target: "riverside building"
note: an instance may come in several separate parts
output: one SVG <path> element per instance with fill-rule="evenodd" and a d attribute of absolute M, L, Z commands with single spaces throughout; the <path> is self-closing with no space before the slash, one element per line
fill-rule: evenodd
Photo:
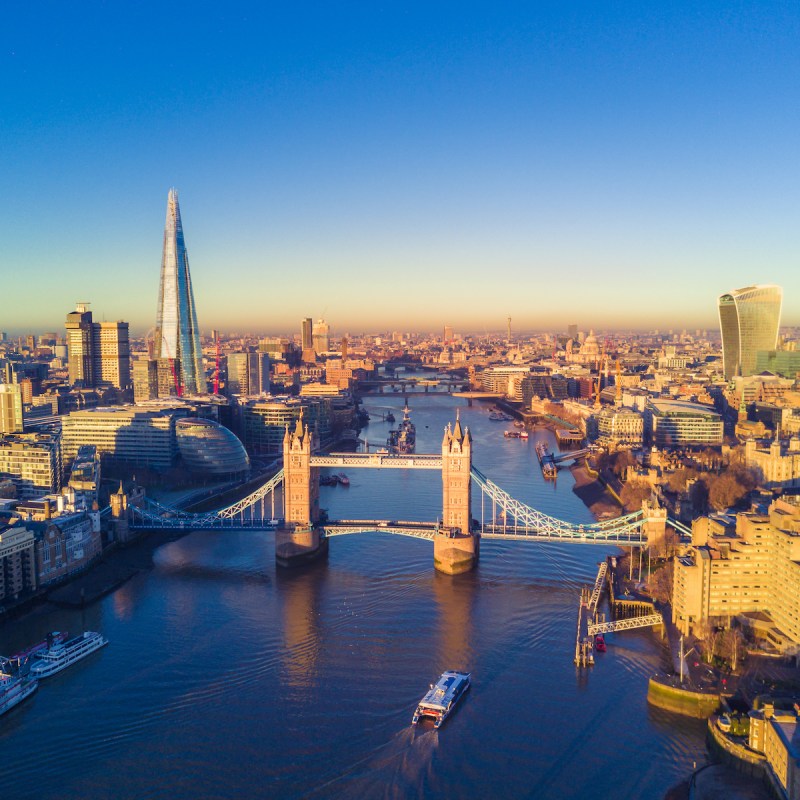
<path fill-rule="evenodd" d="M 61 486 L 62 463 L 61 459 L 60 434 L 54 433 L 24 433 L 0 436 L 0 478 L 9 478 L 14 485 L 19 499 L 28 499 L 59 490 Z"/>
<path fill-rule="evenodd" d="M 774 500 L 766 514 L 751 512 L 738 514 L 735 518 L 726 516 L 706 517 L 695 520 L 692 526 L 692 544 L 674 561 L 672 620 L 686 636 L 692 631 L 701 633 L 706 622 L 729 624 L 733 616 L 752 628 L 775 649 L 789 653 L 800 653 L 800 498 L 788 497 Z"/>
<path fill-rule="evenodd" d="M 62 444 L 64 464 L 71 464 L 82 445 L 95 445 L 98 455 L 162 471 L 172 466 L 179 454 L 175 433 L 175 420 L 186 413 L 186 408 L 173 408 L 152 410 L 136 406 L 121 407 L 100 407 L 72 413 L 62 420 Z"/>

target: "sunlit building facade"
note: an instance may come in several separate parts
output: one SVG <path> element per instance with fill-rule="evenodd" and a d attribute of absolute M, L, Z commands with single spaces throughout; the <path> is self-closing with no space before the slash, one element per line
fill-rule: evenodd
<path fill-rule="evenodd" d="M 155 339 L 155 358 L 169 360 L 175 363 L 182 394 L 205 394 L 207 389 L 202 363 L 202 353 L 187 252 L 176 189 L 169 190 L 164 237 Z"/>
<path fill-rule="evenodd" d="M 772 351 L 776 349 L 782 302 L 782 288 L 775 285 L 758 285 L 735 290 L 719 297 L 719 312 L 723 354 L 723 366 L 725 378 L 730 379 L 736 375 L 747 376 L 755 373 L 758 351 Z"/>

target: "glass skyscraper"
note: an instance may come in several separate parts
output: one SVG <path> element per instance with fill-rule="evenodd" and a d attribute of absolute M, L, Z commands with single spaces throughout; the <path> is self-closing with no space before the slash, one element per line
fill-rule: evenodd
<path fill-rule="evenodd" d="M 776 350 L 782 302 L 782 288 L 775 285 L 761 285 L 742 288 L 719 296 L 719 312 L 722 341 L 724 375 L 727 380 L 735 376 L 748 376 L 755 373 L 757 352 Z"/>
<path fill-rule="evenodd" d="M 171 189 L 168 196 L 155 339 L 155 359 L 165 359 L 173 364 L 176 394 L 205 394 L 207 389 L 202 363 L 202 353 L 188 261 L 176 189 Z"/>

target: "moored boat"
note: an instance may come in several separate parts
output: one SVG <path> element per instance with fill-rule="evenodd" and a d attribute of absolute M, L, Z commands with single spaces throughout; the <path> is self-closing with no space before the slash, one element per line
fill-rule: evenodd
<path fill-rule="evenodd" d="M 13 661 L 15 660 L 24 663 L 27 659 L 66 641 L 68 636 L 67 632 L 54 631 L 47 634 L 46 638 L 38 643 L 10 656 L 9 660 Z"/>
<path fill-rule="evenodd" d="M 434 719 L 434 727 L 438 729 L 450 714 L 458 702 L 471 685 L 471 674 L 458 671 L 445 671 L 425 695 L 419 703 L 412 719 L 412 725 L 416 725 L 424 716 Z"/>
<path fill-rule="evenodd" d="M 0 715 L 5 713 L 31 695 L 38 687 L 38 681 L 29 678 L 13 676 L 0 672 Z"/>
<path fill-rule="evenodd" d="M 31 677 L 36 678 L 48 677 L 70 666 L 108 643 L 108 641 L 100 633 L 88 631 L 67 642 L 55 646 L 38 654 L 35 662 L 30 670 Z"/>

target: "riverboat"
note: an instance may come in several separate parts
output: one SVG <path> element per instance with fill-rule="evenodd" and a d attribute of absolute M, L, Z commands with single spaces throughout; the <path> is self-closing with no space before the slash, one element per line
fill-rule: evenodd
<path fill-rule="evenodd" d="M 38 681 L 29 678 L 13 676 L 0 672 L 0 715 L 5 713 L 31 695 L 38 687 Z"/>
<path fill-rule="evenodd" d="M 350 485 L 350 481 L 348 477 L 345 473 L 339 473 L 337 477 L 338 481 L 341 485 L 346 487 Z"/>
<path fill-rule="evenodd" d="M 529 437 L 527 431 L 515 431 L 505 431 L 503 435 L 507 438 L 511 438 L 527 440 Z"/>
<path fill-rule="evenodd" d="M 606 652 L 607 648 L 604 638 L 602 634 L 597 634 L 595 637 L 595 649 L 599 652 Z"/>
<path fill-rule="evenodd" d="M 38 654 L 37 659 L 30 670 L 30 675 L 35 678 L 41 678 L 48 677 L 70 666 L 109 643 L 100 633 L 88 631 L 67 642 L 58 645 Z"/>
<path fill-rule="evenodd" d="M 456 671 L 445 671 L 425 695 L 418 705 L 412 719 L 412 725 L 416 725 L 424 716 L 434 719 L 434 727 L 438 729 L 450 714 L 470 686 L 471 673 L 467 673 Z"/>
<path fill-rule="evenodd" d="M 69 633 L 65 632 L 54 631 L 47 634 L 45 639 L 11 656 L 8 660 L 17 661 L 21 664 L 30 658 L 57 645 L 63 644 L 67 639 Z"/>

